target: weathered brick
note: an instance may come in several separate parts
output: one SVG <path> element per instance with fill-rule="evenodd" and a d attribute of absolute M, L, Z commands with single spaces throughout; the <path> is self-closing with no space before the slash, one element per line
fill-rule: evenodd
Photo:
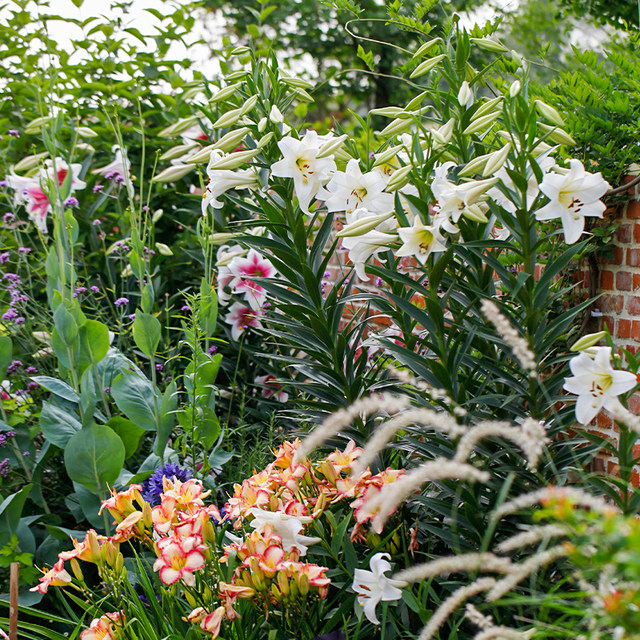
<path fill-rule="evenodd" d="M 633 274 L 633 290 L 640 288 L 640 274 Z"/>
<path fill-rule="evenodd" d="M 629 411 L 637 415 L 640 415 L 640 395 L 634 394 L 629 398 L 628 405 Z"/>
<path fill-rule="evenodd" d="M 623 243 L 627 243 L 631 242 L 632 236 L 632 228 L 630 224 L 623 224 L 618 227 L 617 234 L 617 238 L 618 242 Z"/>
<path fill-rule="evenodd" d="M 596 423 L 598 427 L 603 428 L 611 428 L 613 425 L 613 421 L 611 417 L 607 414 L 601 411 L 596 418 Z M 600 435 L 605 435 L 603 434 L 597 434 Z"/>
<path fill-rule="evenodd" d="M 636 296 L 632 296 L 628 298 L 627 309 L 631 315 L 640 315 L 640 297 Z"/>
<path fill-rule="evenodd" d="M 631 248 L 627 250 L 626 264 L 630 266 L 640 266 L 640 249 L 633 248 L 632 250 Z"/>
<path fill-rule="evenodd" d="M 614 282 L 614 273 L 611 271 L 605 270 L 600 273 L 600 286 L 602 290 L 612 290 Z"/>
<path fill-rule="evenodd" d="M 631 333 L 630 337 L 634 339 L 640 341 L 640 321 L 633 320 L 632 325 Z"/>
<path fill-rule="evenodd" d="M 635 223 L 634 225 L 633 232 L 633 236 L 634 240 L 636 243 L 640 243 L 640 223 Z"/>
<path fill-rule="evenodd" d="M 610 334 L 615 335 L 615 319 L 610 316 L 602 316 L 601 321 L 601 328 L 608 330 Z"/>
<path fill-rule="evenodd" d="M 616 333 L 617 337 L 622 338 L 631 338 L 632 323 L 630 320 L 624 319 L 619 319 L 617 323 L 617 328 Z"/>
<path fill-rule="evenodd" d="M 624 296 L 620 295 L 607 295 L 602 297 L 602 309 L 609 312 L 620 313 L 624 306 Z M 638 315 L 640 315 L 640 297 L 633 297 L 638 300 Z"/>
<path fill-rule="evenodd" d="M 635 356 L 636 355 L 640 349 L 637 345 L 629 345 L 629 344 L 624 346 L 625 349 Z"/>
<path fill-rule="evenodd" d="M 632 200 L 627 203 L 626 210 L 626 219 L 635 219 L 640 218 L 640 201 L 636 200 Z"/>
<path fill-rule="evenodd" d="M 611 261 L 612 259 L 612 264 L 619 265 L 623 264 L 623 260 L 624 252 L 622 247 L 614 247 L 612 252 L 613 254 Z"/>
<path fill-rule="evenodd" d="M 607 472 L 611 475 L 618 476 L 619 478 L 619 465 L 611 460 L 607 460 Z"/>
<path fill-rule="evenodd" d="M 616 275 L 616 288 L 619 290 L 624 290 L 626 291 L 631 290 L 632 282 L 632 274 L 627 271 L 619 271 Z"/>

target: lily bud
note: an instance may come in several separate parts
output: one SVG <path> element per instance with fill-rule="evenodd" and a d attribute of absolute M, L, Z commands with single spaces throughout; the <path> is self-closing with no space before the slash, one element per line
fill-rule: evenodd
<path fill-rule="evenodd" d="M 172 137 L 178 135 L 183 132 L 195 125 L 198 121 L 197 117 L 193 116 L 186 118 L 182 119 L 159 132 L 159 137 Z"/>
<path fill-rule="evenodd" d="M 521 89 L 521 85 L 520 81 L 516 80 L 511 84 L 509 91 L 509 94 L 511 98 L 515 98 L 519 93 Z"/>
<path fill-rule="evenodd" d="M 193 164 L 187 164 L 183 165 L 175 165 L 167 168 L 152 178 L 151 182 L 173 182 L 185 176 L 193 170 L 194 166 Z"/>
<path fill-rule="evenodd" d="M 473 38 L 473 37 L 469 39 L 471 43 L 485 50 L 498 53 L 506 53 L 509 49 L 499 41 L 488 38 Z"/>
<path fill-rule="evenodd" d="M 156 241 L 155 246 L 156 249 L 160 255 L 169 256 L 173 255 L 173 253 L 171 249 L 165 244 Z"/>
<path fill-rule="evenodd" d="M 472 204 L 467 207 L 462 211 L 462 215 L 468 219 L 474 221 L 484 223 L 489 222 L 481 208 L 476 204 Z"/>
<path fill-rule="evenodd" d="M 41 160 L 48 155 L 48 151 L 28 156 L 25 157 L 21 160 L 14 166 L 14 170 L 18 172 L 28 171 L 39 165 Z"/>
<path fill-rule="evenodd" d="M 212 163 L 208 164 L 207 170 L 234 170 L 247 162 L 257 155 L 260 151 L 258 148 L 245 151 L 237 152 L 229 154 Z"/>
<path fill-rule="evenodd" d="M 388 192 L 396 191 L 404 186 L 408 183 L 408 176 L 412 169 L 413 169 L 413 165 L 410 164 L 396 170 L 391 176 L 387 185 L 385 189 Z"/>
<path fill-rule="evenodd" d="M 285 84 L 291 87 L 302 89 L 311 89 L 315 86 L 309 82 L 299 78 L 289 77 L 281 77 L 280 80 Z"/>
<path fill-rule="evenodd" d="M 219 149 L 225 152 L 235 149 L 242 141 L 250 130 L 248 127 L 242 127 L 235 130 L 231 131 L 224 135 L 211 146 L 215 149 Z"/>
<path fill-rule="evenodd" d="M 211 153 L 216 146 L 215 144 L 210 144 L 202 148 L 187 159 L 185 161 L 186 164 L 197 164 L 208 163 Z"/>
<path fill-rule="evenodd" d="M 405 108 L 405 111 L 411 111 L 418 108 L 421 105 L 428 93 L 426 90 L 415 97 L 409 102 Z"/>
<path fill-rule="evenodd" d="M 257 102 L 259 97 L 258 95 L 254 95 L 247 100 L 241 108 L 241 116 L 246 114 L 254 108 Z"/>
<path fill-rule="evenodd" d="M 159 221 L 163 215 L 163 210 L 161 209 L 157 209 L 153 214 L 152 218 L 152 222 L 155 223 Z"/>
<path fill-rule="evenodd" d="M 432 129 L 431 134 L 434 139 L 439 145 L 443 146 L 447 144 L 450 140 L 452 136 L 455 121 L 452 117 L 448 122 L 436 129 Z"/>
<path fill-rule="evenodd" d="M 547 136 L 549 140 L 558 144 L 563 144 L 569 146 L 574 146 L 576 143 L 569 133 L 560 128 L 544 124 L 539 122 L 538 126 Z"/>
<path fill-rule="evenodd" d="M 241 69 L 239 70 L 226 75 L 225 79 L 228 81 L 233 82 L 242 78 L 246 77 L 247 73 L 247 71 Z"/>
<path fill-rule="evenodd" d="M 269 132 L 261 138 L 260 139 L 257 144 L 257 148 L 259 149 L 263 149 L 274 137 L 275 136 L 274 132 Z"/>
<path fill-rule="evenodd" d="M 480 118 L 490 113 L 494 112 L 494 109 L 500 104 L 503 99 L 501 95 L 499 97 L 489 100 L 480 106 L 474 114 L 474 118 Z"/>
<path fill-rule="evenodd" d="M 579 339 L 570 347 L 570 351 L 574 352 L 577 351 L 582 351 L 591 347 L 595 346 L 601 340 L 607 336 L 607 331 L 601 331 L 599 332 L 585 335 Z"/>
<path fill-rule="evenodd" d="M 236 93 L 236 90 L 243 84 L 239 82 L 234 84 L 229 85 L 221 89 L 211 98 L 210 102 L 213 103 L 218 102 L 227 98 Z"/>
<path fill-rule="evenodd" d="M 500 112 L 495 112 L 479 118 L 475 114 L 471 122 L 463 132 L 464 135 L 470 135 L 477 132 L 487 128 L 495 122 L 500 115 Z"/>
<path fill-rule="evenodd" d="M 52 120 L 52 116 L 45 116 L 34 119 L 25 127 L 25 133 L 29 134 L 39 132 L 41 128 L 47 124 Z"/>
<path fill-rule="evenodd" d="M 98 137 L 99 134 L 90 128 L 85 126 L 80 126 L 75 129 L 79 136 L 87 138 L 93 138 Z"/>
<path fill-rule="evenodd" d="M 277 580 L 279 589 L 282 594 L 285 598 L 290 595 L 289 582 L 287 578 L 284 573 L 285 572 L 280 571 L 277 575 Z"/>
<path fill-rule="evenodd" d="M 279 124 L 283 122 L 284 118 L 282 114 L 276 105 L 273 105 L 271 109 L 269 114 L 269 118 L 273 124 Z"/>
<path fill-rule="evenodd" d="M 243 256 L 247 254 L 247 250 L 239 250 L 237 251 L 230 251 L 226 253 L 216 262 L 216 266 L 219 267 L 228 265 L 233 259 L 234 257 L 239 256 Z"/>
<path fill-rule="evenodd" d="M 415 78 L 425 74 L 432 70 L 434 68 L 446 57 L 444 53 L 434 57 L 421 63 L 410 75 L 410 78 Z"/>
<path fill-rule="evenodd" d="M 363 217 L 342 228 L 336 235 L 338 237 L 353 237 L 362 235 L 376 228 L 379 224 L 392 216 L 393 212 L 388 213 Z M 394 237 L 390 235 L 390 242 Z"/>
<path fill-rule="evenodd" d="M 171 160 L 180 157 L 184 155 L 197 146 L 196 144 L 185 144 L 183 145 L 179 145 L 168 150 L 160 156 L 159 160 L 164 161 Z"/>
<path fill-rule="evenodd" d="M 333 154 L 341 148 L 348 136 L 345 134 L 334 138 L 322 146 L 316 156 L 317 159 L 327 157 Z"/>
<path fill-rule="evenodd" d="M 265 129 L 268 121 L 266 117 L 262 117 L 258 123 L 258 130 L 261 134 Z"/>
<path fill-rule="evenodd" d="M 557 110 L 553 107 L 547 104 L 540 100 L 536 100 L 535 103 L 536 107 L 542 116 L 554 124 L 560 127 L 564 127 L 565 123 L 563 119 Z"/>
<path fill-rule="evenodd" d="M 484 177 L 492 175 L 504 165 L 511 149 L 511 143 L 507 143 L 504 147 L 494 153 L 490 154 L 482 174 Z"/>
<path fill-rule="evenodd" d="M 410 129 L 412 125 L 412 120 L 405 118 L 397 118 L 384 128 L 380 133 L 381 136 L 390 137 L 402 133 L 408 129 Z"/>
<path fill-rule="evenodd" d="M 473 175 L 480 172 L 483 169 L 491 154 L 484 154 L 486 155 L 479 156 L 473 159 L 459 172 L 459 176 L 463 177 Z"/>
<path fill-rule="evenodd" d="M 236 238 L 238 234 L 232 233 L 213 233 L 208 236 L 208 240 L 210 244 L 215 245 L 221 245 L 230 242 Z"/>
<path fill-rule="evenodd" d="M 457 100 L 460 106 L 466 106 L 472 98 L 472 93 L 469 85 L 466 79 L 462 84 L 460 88 L 457 96 Z"/>
<path fill-rule="evenodd" d="M 406 111 L 399 107 L 388 106 L 390 107 L 378 108 L 369 111 L 369 115 L 379 115 L 385 117 L 395 118 L 398 117 Z"/>
<path fill-rule="evenodd" d="M 299 586 L 300 595 L 304 597 L 308 594 L 309 590 L 309 581 L 307 576 L 303 574 L 297 578 L 298 588 Z"/>
<path fill-rule="evenodd" d="M 314 99 L 308 92 L 301 88 L 294 88 L 294 93 L 298 99 L 299 99 L 305 102 L 314 102 Z"/>
<path fill-rule="evenodd" d="M 382 153 L 376 155 L 375 161 L 373 166 L 376 167 L 385 164 L 391 160 L 403 149 L 403 145 L 398 145 L 389 148 Z"/>
<path fill-rule="evenodd" d="M 443 40 L 439 37 L 438 37 L 426 42 L 419 47 L 413 55 L 412 58 L 420 57 L 426 54 L 437 44 Z"/>
<path fill-rule="evenodd" d="M 236 123 L 240 118 L 243 115 L 242 108 L 237 108 L 227 112 L 221 116 L 213 123 L 212 128 L 216 129 L 217 128 L 227 127 L 232 125 Z"/>

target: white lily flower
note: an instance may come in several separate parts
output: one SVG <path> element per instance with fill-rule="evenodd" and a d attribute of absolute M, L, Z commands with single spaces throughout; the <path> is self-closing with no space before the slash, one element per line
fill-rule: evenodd
<path fill-rule="evenodd" d="M 234 171 L 227 169 L 210 169 L 211 165 L 225 155 L 220 150 L 213 150 L 210 157 L 207 173 L 209 180 L 203 196 L 202 207 L 202 214 L 206 215 L 209 204 L 215 208 L 221 208 L 224 204 L 217 199 L 230 189 L 247 189 L 255 188 L 258 184 L 258 179 L 254 170 L 250 169 Z"/>
<path fill-rule="evenodd" d="M 396 251 L 396 256 L 414 256 L 423 266 L 431 253 L 438 253 L 446 250 L 445 241 L 440 232 L 439 227 L 432 225 L 424 225 L 420 217 L 415 215 L 413 226 L 409 227 L 399 227 L 397 231 L 403 243 L 402 247 Z"/>
<path fill-rule="evenodd" d="M 394 198 L 393 194 L 383 192 L 390 178 L 382 171 L 376 170 L 363 174 L 357 159 L 350 159 L 344 172 L 336 172 L 326 187 L 318 192 L 316 198 L 326 201 L 326 205 L 329 212 L 344 211 L 349 214 L 360 208 L 365 208 L 372 213 L 385 213 L 394 209 Z"/>
<path fill-rule="evenodd" d="M 294 186 L 301 210 L 308 214 L 311 200 L 328 180 L 336 169 L 333 157 L 316 158 L 325 140 L 314 131 L 309 129 L 301 141 L 290 136 L 280 139 L 278 145 L 283 154 L 283 159 L 273 164 L 270 170 L 273 176 L 292 178 L 294 182 Z"/>
<path fill-rule="evenodd" d="M 584 351 L 570 360 L 570 368 L 573 376 L 565 379 L 564 389 L 578 396 L 575 409 L 576 419 L 580 424 L 589 424 L 603 408 L 608 409 L 614 404 L 618 402 L 617 397 L 621 394 L 633 388 L 636 384 L 636 375 L 630 372 L 613 369 L 611 365 L 611 347 L 593 347 L 593 357 Z"/>
<path fill-rule="evenodd" d="M 602 217 L 607 206 L 599 199 L 606 193 L 610 186 L 602 177 L 601 173 L 592 174 L 585 171 L 581 162 L 573 158 L 570 162 L 570 168 L 565 174 L 557 173 L 547 173 L 544 177 L 539 189 L 550 199 L 549 203 L 536 212 L 537 220 L 543 221 L 560 218 L 562 223 L 566 243 L 571 244 L 577 242 L 584 230 L 586 216 Z"/>
<path fill-rule="evenodd" d="M 290 550 L 292 546 L 299 550 L 301 558 L 307 554 L 308 546 L 320 542 L 321 538 L 302 535 L 304 528 L 303 523 L 308 523 L 312 521 L 312 518 L 307 516 L 292 516 L 280 511 L 272 512 L 255 507 L 248 510 L 248 513 L 254 517 L 250 524 L 255 530 L 261 530 L 265 525 L 269 525 L 277 535 L 282 538 L 283 549 Z"/>
<path fill-rule="evenodd" d="M 384 574 L 391 569 L 391 564 L 384 558 L 389 558 L 389 554 L 383 553 L 377 553 L 370 560 L 371 571 L 355 569 L 352 588 L 358 595 L 357 601 L 363 607 L 366 618 L 374 624 L 380 624 L 375 612 L 377 604 L 381 601 L 393 601 L 401 599 L 402 595 L 401 588 L 407 586 L 407 582 L 387 578 Z"/>
<path fill-rule="evenodd" d="M 112 180 L 117 183 L 125 183 L 129 194 L 133 199 L 134 191 L 130 176 L 130 163 L 126 154 L 126 150 L 123 151 L 117 144 L 112 147 L 114 155 L 114 160 L 105 166 L 93 170 L 93 173 L 101 174 L 108 180 Z"/>
<path fill-rule="evenodd" d="M 397 240 L 397 235 L 386 233 L 376 230 L 372 230 L 360 236 L 342 238 L 342 247 L 348 250 L 348 256 L 355 268 L 356 272 L 360 279 L 367 281 L 369 279 L 364 269 L 365 262 L 373 255 L 386 250 Z"/>

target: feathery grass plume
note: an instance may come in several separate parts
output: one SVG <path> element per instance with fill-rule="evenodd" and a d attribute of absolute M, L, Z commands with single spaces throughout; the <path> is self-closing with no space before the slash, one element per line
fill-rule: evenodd
<path fill-rule="evenodd" d="M 472 603 L 467 603 L 465 610 L 465 617 L 473 624 L 480 629 L 489 629 L 495 626 L 493 620 L 492 616 L 483 615 Z"/>
<path fill-rule="evenodd" d="M 550 486 L 517 497 L 512 500 L 505 503 L 493 512 L 493 518 L 497 519 L 548 500 L 562 498 L 567 498 L 573 501 L 576 505 L 589 508 L 597 512 L 606 513 L 620 510 L 614 505 L 606 502 L 605 500 L 580 489 L 572 487 L 560 487 Z"/>
<path fill-rule="evenodd" d="M 478 442 L 488 437 L 498 436 L 511 441 L 519 446 L 523 451 L 528 462 L 528 467 L 534 470 L 547 440 L 544 426 L 539 422 L 529 417 L 521 426 L 514 426 L 506 422 L 490 421 L 474 426 L 463 436 L 458 444 L 454 460 L 461 462 L 467 461 Z"/>
<path fill-rule="evenodd" d="M 620 401 L 616 399 L 615 401 L 610 403 L 607 407 L 609 411 L 615 420 L 623 424 L 640 435 L 640 417 L 632 413 L 622 405 Z"/>
<path fill-rule="evenodd" d="M 552 524 L 539 526 L 517 534 L 499 543 L 495 548 L 498 553 L 508 553 L 515 550 L 538 543 L 544 540 L 552 537 L 563 536 L 567 534 L 566 529 L 560 525 Z"/>
<path fill-rule="evenodd" d="M 501 626 L 495 626 L 481 631 L 474 636 L 472 640 L 490 640 L 496 638 L 500 640 L 527 640 L 532 637 L 535 632 L 535 629 L 531 629 L 524 632 Z"/>
<path fill-rule="evenodd" d="M 536 554 L 525 561 L 514 566 L 514 571 L 496 583 L 489 591 L 486 598 L 487 602 L 493 602 L 501 597 L 512 589 L 538 569 L 562 557 L 566 557 L 570 551 L 562 545 L 558 545 L 549 549 Z"/>
<path fill-rule="evenodd" d="M 482 592 L 492 588 L 496 582 L 493 578 L 484 577 L 477 580 L 469 585 L 463 586 L 458 589 L 440 605 L 421 632 L 418 640 L 430 640 L 435 634 L 449 616 L 464 602 L 469 598 Z"/>
<path fill-rule="evenodd" d="M 354 420 L 359 417 L 367 417 L 375 413 L 384 412 L 390 415 L 398 413 L 408 406 L 409 398 L 401 397 L 388 393 L 359 398 L 351 406 L 340 409 L 329 416 L 304 439 L 295 453 L 293 461 L 295 463 L 303 459 L 328 439 L 337 434 L 341 429 L 351 425 Z"/>
<path fill-rule="evenodd" d="M 388 517 L 402 501 L 427 482 L 448 479 L 487 482 L 490 477 L 489 473 L 478 469 L 470 465 L 444 458 L 439 458 L 428 462 L 410 471 L 393 482 L 386 485 L 378 492 L 373 494 L 365 503 L 362 508 L 364 514 L 376 514 L 373 521 L 375 531 L 381 531 Z"/>
<path fill-rule="evenodd" d="M 482 553 L 469 553 L 441 558 L 405 569 L 395 574 L 392 578 L 409 583 L 413 583 L 443 574 L 463 572 L 469 573 L 479 570 L 505 574 L 509 574 L 515 566 L 509 558 L 500 557 L 488 552 Z"/>
<path fill-rule="evenodd" d="M 514 356 L 531 377 L 535 377 L 537 368 L 537 364 L 533 353 L 530 348 L 528 343 L 511 324 L 507 318 L 501 313 L 497 305 L 491 299 L 484 299 L 481 304 L 481 310 L 486 319 L 493 324 L 497 332 L 511 349 Z"/>
<path fill-rule="evenodd" d="M 394 436 L 400 430 L 412 424 L 416 424 L 449 434 L 453 437 L 457 437 L 466 431 L 465 427 L 460 426 L 451 415 L 425 408 L 419 408 L 405 411 L 382 423 L 375 430 L 373 435 L 364 447 L 350 474 L 357 479 L 367 468 L 375 458 L 375 457 Z"/>

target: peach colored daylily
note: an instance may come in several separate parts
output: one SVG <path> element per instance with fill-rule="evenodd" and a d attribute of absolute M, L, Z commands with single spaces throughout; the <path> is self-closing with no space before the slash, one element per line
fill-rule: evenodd
<path fill-rule="evenodd" d="M 39 579 L 39 584 L 29 590 L 32 591 L 37 591 L 43 594 L 47 592 L 49 586 L 59 586 L 63 587 L 71 584 L 72 580 L 71 576 L 64 568 L 64 561 L 60 558 L 51 569 L 43 570 L 43 576 Z"/>
<path fill-rule="evenodd" d="M 201 538 L 195 536 L 191 538 L 179 539 L 172 537 L 162 539 L 156 544 L 160 554 L 153 566 L 154 571 L 158 571 L 160 579 L 165 585 L 172 585 L 181 579 L 187 586 L 195 586 L 195 577 L 194 572 L 202 569 L 205 563 L 204 551 L 207 549 L 201 543 Z"/>

